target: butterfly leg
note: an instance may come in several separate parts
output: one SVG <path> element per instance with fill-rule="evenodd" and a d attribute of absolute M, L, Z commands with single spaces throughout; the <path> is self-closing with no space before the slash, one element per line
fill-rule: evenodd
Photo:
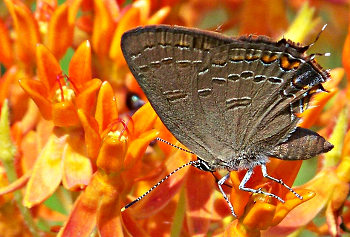
<path fill-rule="evenodd" d="M 224 191 L 223 192 L 222 186 L 225 182 L 230 176 L 230 173 L 227 174 L 222 178 L 218 181 L 218 186 L 225 200 L 228 204 L 230 208 L 231 212 L 234 217 L 237 217 L 235 213 L 232 205 Z"/>
<path fill-rule="evenodd" d="M 282 185 L 295 195 L 297 197 L 302 200 L 303 198 L 290 187 L 284 183 L 282 179 L 279 179 L 279 180 L 275 178 L 268 175 L 266 165 L 264 164 L 262 164 L 261 167 L 263 177 L 270 179 Z"/>
<path fill-rule="evenodd" d="M 240 189 L 244 191 L 255 193 L 258 193 L 266 195 L 277 199 L 281 202 L 284 203 L 284 200 L 282 199 L 278 196 L 274 194 L 263 191 L 262 190 L 261 188 L 257 189 L 254 189 L 245 187 L 246 183 L 248 182 L 251 177 L 253 173 L 253 169 L 252 168 L 248 170 L 244 177 L 239 186 L 239 190 Z"/>

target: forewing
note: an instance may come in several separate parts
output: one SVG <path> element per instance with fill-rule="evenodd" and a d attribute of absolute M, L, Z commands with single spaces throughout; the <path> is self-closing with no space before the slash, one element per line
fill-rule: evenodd
<path fill-rule="evenodd" d="M 199 31 L 198 30 L 190 31 L 181 27 L 151 26 L 142 28 L 138 28 L 123 34 L 121 46 L 126 60 L 134 76 L 142 88 L 153 107 L 165 125 L 174 135 L 178 140 L 198 155 L 203 159 L 208 160 L 216 156 L 212 153 L 213 147 L 220 150 L 223 145 L 220 141 L 213 139 L 213 120 L 208 124 L 204 121 L 207 121 L 201 111 L 198 95 L 197 85 L 197 74 L 201 72 L 210 61 L 208 53 L 211 48 L 230 43 L 232 39 L 223 37 L 218 34 Z M 213 107 L 210 113 L 215 112 Z"/>

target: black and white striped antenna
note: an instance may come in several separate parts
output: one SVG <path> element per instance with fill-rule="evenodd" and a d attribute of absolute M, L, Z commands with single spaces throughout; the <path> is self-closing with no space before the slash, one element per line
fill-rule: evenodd
<path fill-rule="evenodd" d="M 153 190 L 159 186 L 159 185 L 165 181 L 172 175 L 181 169 L 187 166 L 192 165 L 196 167 L 200 165 L 201 161 L 199 160 L 194 160 L 196 161 L 191 161 L 177 168 L 170 173 L 161 180 L 156 184 L 152 187 L 146 192 L 131 202 L 124 206 L 121 210 L 121 212 L 125 211 L 125 210 L 139 201 L 147 195 Z M 157 140 L 165 143 L 176 148 L 191 154 L 195 154 L 194 153 L 190 151 L 180 147 L 172 144 L 160 138 L 156 138 Z"/>
<path fill-rule="evenodd" d="M 313 42 L 306 46 L 309 48 L 313 46 L 318 40 L 323 31 L 326 29 L 327 25 L 328 24 L 324 24 L 320 32 L 319 31 L 316 37 Z"/>

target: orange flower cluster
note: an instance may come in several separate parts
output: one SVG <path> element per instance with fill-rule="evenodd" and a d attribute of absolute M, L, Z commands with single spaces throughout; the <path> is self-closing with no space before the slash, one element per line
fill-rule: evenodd
<path fill-rule="evenodd" d="M 55 0 L 22 1 L 18 0 L 4 0 L 0 5 L 0 109 L 0 236 L 194 236 L 284 236 L 301 233 L 305 229 L 320 235 L 339 236 L 350 229 L 349 193 L 350 173 L 350 154 L 349 109 L 350 89 L 344 77 L 345 72 L 350 76 L 350 29 L 341 27 L 348 25 L 348 1 L 330 1 L 326 4 L 311 0 L 312 8 L 302 1 L 291 1 L 287 4 L 281 0 L 169 1 L 138 0 L 134 1 L 112 0 L 70 0 L 59 3 Z M 334 69 L 330 71 L 332 79 L 323 85 L 329 92 L 317 94 L 310 103 L 308 110 L 301 114 L 303 127 L 315 126 L 320 134 L 328 139 L 335 147 L 332 151 L 320 157 L 316 173 L 309 181 L 294 189 L 304 197 L 301 201 L 282 186 L 262 177 L 258 168 L 246 186 L 263 189 L 282 197 L 284 204 L 262 194 L 253 194 L 239 190 L 239 185 L 246 171 L 231 172 L 230 183 L 225 189 L 238 217 L 234 219 L 211 174 L 189 167 L 180 170 L 139 202 L 121 213 L 121 208 L 142 194 L 170 172 L 196 157 L 155 140 L 160 137 L 175 145 L 181 146 L 164 126 L 148 102 L 137 110 L 127 102 L 132 92 L 146 99 L 128 69 L 120 48 L 121 35 L 127 30 L 142 25 L 164 23 L 224 30 L 235 29 L 241 34 L 252 33 L 268 35 L 277 39 L 282 36 L 301 43 L 309 34 L 308 43 L 317 34 L 321 21 L 314 9 L 324 12 L 332 21 L 315 46 L 327 44 L 331 52 L 337 52 L 331 59 Z M 272 159 L 267 166 L 269 174 L 292 186 L 303 162 Z M 313 219 L 325 215 L 326 222 L 316 225 Z M 293 15 L 293 22 L 288 24 L 287 11 Z M 336 58 L 342 53 L 342 61 Z"/>

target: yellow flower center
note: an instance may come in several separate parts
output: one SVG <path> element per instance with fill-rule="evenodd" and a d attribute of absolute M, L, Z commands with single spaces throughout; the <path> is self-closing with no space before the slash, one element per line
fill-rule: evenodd
<path fill-rule="evenodd" d="M 74 100 L 75 96 L 75 92 L 71 89 L 66 86 L 61 86 L 63 87 L 59 88 L 55 91 L 54 102 L 57 102 L 70 101 Z"/>
<path fill-rule="evenodd" d="M 45 34 L 48 32 L 48 22 L 40 21 L 38 22 L 39 28 L 40 33 L 44 35 Z"/>
<path fill-rule="evenodd" d="M 127 137 L 123 135 L 125 134 L 125 130 L 123 134 L 120 133 L 122 132 L 118 130 L 116 131 L 112 131 L 108 132 L 107 136 L 112 137 L 117 139 L 121 142 L 123 142 L 127 141 Z"/>

